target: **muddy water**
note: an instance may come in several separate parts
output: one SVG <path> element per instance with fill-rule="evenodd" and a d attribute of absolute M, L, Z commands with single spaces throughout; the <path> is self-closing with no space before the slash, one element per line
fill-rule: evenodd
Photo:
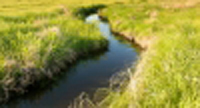
<path fill-rule="evenodd" d="M 76 65 L 66 72 L 63 72 L 67 74 L 65 74 L 60 78 L 58 82 L 53 85 L 51 85 L 51 87 L 43 89 L 35 89 L 23 96 L 13 100 L 2 107 L 9 108 L 66 108 L 73 99 L 79 95 L 81 94 L 79 93 L 85 92 L 89 94 L 90 95 L 92 95 L 97 88 L 102 87 L 107 87 L 109 83 L 109 78 L 113 75 L 121 71 L 125 70 L 133 64 L 137 57 L 137 54 L 134 48 L 129 44 L 120 40 L 115 38 L 110 31 L 109 23 L 105 23 L 100 21 L 97 15 L 91 15 L 93 16 L 89 16 L 86 20 L 86 24 L 90 23 L 94 21 L 97 21 L 96 25 L 97 24 L 101 32 L 109 41 L 109 46 L 108 51 L 97 57 L 85 60 L 79 61 Z"/>

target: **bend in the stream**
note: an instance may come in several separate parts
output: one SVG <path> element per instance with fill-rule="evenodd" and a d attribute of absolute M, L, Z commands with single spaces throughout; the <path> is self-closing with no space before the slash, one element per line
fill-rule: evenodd
<path fill-rule="evenodd" d="M 93 94 L 96 90 L 97 89 L 101 87 L 108 87 L 111 76 L 121 71 L 125 70 L 129 67 L 131 67 L 134 62 L 137 58 L 137 54 L 135 50 L 130 43 L 123 43 L 118 40 L 113 36 L 112 35 L 109 24 L 105 22 L 100 21 L 98 15 L 91 15 L 93 16 L 89 16 L 86 20 L 86 23 L 91 20 L 97 21 L 98 26 L 101 32 L 109 41 L 108 51 L 104 53 L 100 56 L 98 56 L 98 59 L 90 59 L 79 61 L 76 65 L 66 72 L 62 72 L 66 74 L 62 74 L 58 81 L 54 85 L 43 91 L 41 89 L 37 89 L 37 91 L 31 93 L 31 92 L 28 93 L 20 98 L 13 100 L 9 103 L 6 104 L 2 107 L 13 108 L 63 108 L 68 106 L 70 102 L 71 102 L 78 96 L 83 92 L 85 92 L 90 95 L 94 95 Z"/>

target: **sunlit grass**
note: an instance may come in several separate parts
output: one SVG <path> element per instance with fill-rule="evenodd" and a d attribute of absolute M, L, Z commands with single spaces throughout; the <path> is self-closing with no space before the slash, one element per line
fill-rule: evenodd
<path fill-rule="evenodd" d="M 72 12 L 75 7 L 71 8 L 67 8 L 65 5 L 69 5 L 72 3 L 68 3 L 61 5 L 63 1 L 57 1 L 56 3 L 50 0 L 48 1 L 41 0 L 41 1 L 30 2 L 26 0 L 19 1 L 13 0 L 9 0 L 2 3 L 0 6 L 1 13 L 0 14 L 0 59 L 0 99 L 9 97 L 9 92 L 7 91 L 23 92 L 27 86 L 45 76 L 50 77 L 53 75 L 53 71 L 59 71 L 59 67 L 63 67 L 64 63 L 71 63 L 77 60 L 80 56 L 84 56 L 88 55 L 93 52 L 97 52 L 106 48 L 107 47 L 107 43 L 106 39 L 102 36 L 97 28 L 80 20 L 73 15 Z M 8 93 L 6 96 L 6 91 Z"/>
<path fill-rule="evenodd" d="M 199 40 L 200 42 L 199 21 L 200 15 L 198 11 L 200 11 L 199 4 L 195 4 L 196 0 L 193 1 L 195 5 L 189 6 L 184 6 L 185 1 L 181 3 L 182 2 L 169 2 L 162 1 L 165 5 L 160 4 L 160 2 L 154 2 L 150 0 L 148 2 L 144 2 L 135 4 L 113 5 L 103 10 L 101 14 L 108 16 L 112 25 L 114 31 L 125 33 L 136 38 L 149 37 L 157 37 L 152 44 L 141 56 L 141 58 L 138 62 L 135 73 L 132 77 L 127 88 L 123 88 L 121 92 L 112 92 L 101 102 L 95 105 L 102 107 L 113 108 L 144 108 L 148 107 L 159 108 L 196 108 L 200 107 L 200 67 L 199 63 L 200 59 L 200 47 Z"/>
<path fill-rule="evenodd" d="M 90 50 L 100 49 L 102 47 L 106 47 L 107 43 L 97 30 L 93 25 L 88 25 L 71 15 L 75 7 L 88 6 L 98 4 L 105 4 L 109 6 L 100 13 L 101 14 L 107 16 L 110 20 L 113 30 L 134 36 L 137 38 L 144 37 L 156 37 L 156 41 L 154 41 L 152 46 L 143 54 L 138 62 L 135 75 L 132 78 L 127 88 L 122 88 L 122 92 L 116 92 L 110 91 L 110 94 L 96 106 L 104 108 L 117 108 L 136 107 L 143 108 L 147 107 L 160 108 L 174 108 L 178 107 L 189 108 L 198 108 L 200 101 L 200 79 L 200 67 L 200 51 L 199 53 L 200 46 L 199 41 L 200 43 L 200 20 L 199 7 L 198 0 L 124 0 L 56 0 L 40 0 L 36 1 L 18 0 L 1 1 L 0 8 L 0 65 L 0 79 L 3 79 L 9 72 L 13 72 L 17 79 L 18 78 L 24 75 L 22 69 L 33 68 L 37 68 L 41 69 L 57 63 L 58 65 L 63 60 L 73 61 L 79 53 L 89 53 Z M 9 83 L 10 79 L 6 82 Z"/>
<path fill-rule="evenodd" d="M 40 66 L 44 66 L 39 62 L 43 61 L 47 61 L 46 60 L 42 60 L 46 53 L 54 53 L 51 51 L 57 50 L 61 52 L 54 52 L 57 53 L 63 53 L 67 55 L 65 51 L 69 50 L 67 49 L 75 50 L 74 52 L 78 51 L 83 50 L 87 51 L 87 48 L 99 48 L 104 39 L 101 36 L 97 29 L 94 28 L 93 25 L 85 25 L 83 22 L 76 19 L 70 18 L 65 18 L 65 16 L 57 16 L 59 17 L 49 18 L 40 18 L 30 19 L 30 20 L 23 18 L 26 20 L 22 21 L 19 17 L 19 19 L 5 19 L 3 21 L 8 20 L 8 24 L 9 28 L 1 31 L 1 49 L 2 60 L 8 61 L 11 60 L 15 60 L 17 64 L 23 65 L 21 66 L 27 65 L 27 62 L 33 64 L 40 64 Z M 100 42 L 98 47 L 91 44 L 96 44 L 95 42 Z M 57 55 L 58 59 L 61 55 Z M 45 55 L 48 57 L 50 56 Z M 37 16 L 40 17 L 40 15 Z M 0 64 L 3 65 L 5 64 Z"/>

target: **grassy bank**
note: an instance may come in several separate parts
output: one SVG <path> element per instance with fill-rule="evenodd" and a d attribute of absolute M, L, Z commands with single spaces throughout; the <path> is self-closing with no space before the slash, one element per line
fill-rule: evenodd
<path fill-rule="evenodd" d="M 161 108 L 174 108 L 178 107 L 185 108 L 196 108 L 200 107 L 200 72 L 200 50 L 200 31 L 200 18 L 199 9 L 200 5 L 197 0 L 146 0 L 141 1 L 137 0 L 124 1 L 120 0 L 85 0 L 87 1 L 77 0 L 69 1 L 59 0 L 55 1 L 51 0 L 30 1 L 24 0 L 8 0 L 2 2 L 0 5 L 0 34 L 0 97 L 7 98 L 10 96 L 10 91 L 14 91 L 19 93 L 23 93 L 25 88 L 30 84 L 45 77 L 53 78 L 52 73 L 60 71 L 58 67 L 62 67 L 65 61 L 69 63 L 74 61 L 82 54 L 86 55 L 92 51 L 95 51 L 106 47 L 107 42 L 92 25 L 86 25 L 81 21 L 72 15 L 71 9 L 81 6 L 88 6 L 96 4 L 104 4 L 108 7 L 100 12 L 103 16 L 107 16 L 110 21 L 113 30 L 127 36 L 134 37 L 139 44 L 147 50 L 142 54 L 137 66 L 132 73 L 136 72 L 131 78 L 127 87 L 121 88 L 120 92 L 109 91 L 109 95 L 104 99 L 98 103 L 90 107 L 111 108 L 133 108 L 137 107 L 142 108 L 150 107 Z"/>
<path fill-rule="evenodd" d="M 159 108 L 200 108 L 200 67 L 199 63 L 200 59 L 200 42 L 200 31 L 199 33 L 200 26 L 200 22 L 199 20 L 200 16 L 199 12 L 200 8 L 200 5 L 197 0 L 190 0 L 164 1 L 148 0 L 144 2 L 133 2 L 130 4 L 119 4 L 111 5 L 107 8 L 103 10 L 101 14 L 108 17 L 112 25 L 113 30 L 121 33 L 128 36 L 132 36 L 142 45 L 148 47 L 146 51 L 142 55 L 135 70 L 135 74 L 132 76 L 127 88 L 123 89 L 119 92 L 111 92 L 104 100 L 97 104 L 98 107 L 115 108 L 144 108 L 148 107 Z"/>
<path fill-rule="evenodd" d="M 61 6 L 62 0 L 58 2 L 47 1 L 41 0 L 33 3 L 29 1 L 25 0 L 20 1 L 12 0 L 8 0 L 0 4 L 0 26 L 1 24 L 0 33 L 0 101 L 9 99 L 12 95 L 12 93 L 22 94 L 26 91 L 25 89 L 30 85 L 45 78 L 53 79 L 55 74 L 59 72 L 60 68 L 66 67 L 66 63 L 69 64 L 76 61 L 78 57 L 79 58 L 104 49 L 107 47 L 107 42 L 105 38 L 101 36 L 101 35 L 94 25 L 88 25 L 71 14 L 75 6 L 72 6 L 72 3 L 66 3 Z M 65 5 L 70 5 L 68 6 L 72 8 L 66 8 Z"/>

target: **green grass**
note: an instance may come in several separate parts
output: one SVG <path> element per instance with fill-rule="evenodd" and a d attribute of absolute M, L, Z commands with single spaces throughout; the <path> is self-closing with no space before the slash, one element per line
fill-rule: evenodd
<path fill-rule="evenodd" d="M 147 2 L 140 2 L 129 4 L 119 4 L 111 5 L 106 9 L 104 9 L 101 13 L 109 18 L 112 25 L 114 31 L 125 33 L 136 38 L 140 39 L 144 38 L 151 39 L 151 37 L 155 37 L 155 39 L 144 53 L 142 54 L 134 73 L 127 87 L 122 89 L 121 92 L 116 92 L 112 91 L 103 101 L 98 103 L 97 106 L 101 107 L 110 108 L 179 108 L 200 108 L 200 67 L 199 63 L 200 59 L 200 42 L 199 44 L 200 38 L 200 25 L 199 17 L 200 19 L 199 9 L 200 5 L 196 3 L 196 0 L 190 1 L 195 4 L 190 6 L 185 6 L 183 2 L 178 1 L 169 3 L 164 1 L 161 3 L 150 0 Z"/>
<path fill-rule="evenodd" d="M 16 80 L 26 76 L 23 71 L 25 69 L 30 69 L 34 68 L 39 69 L 46 69 L 54 64 L 61 65 L 63 60 L 72 61 L 81 53 L 88 53 L 91 51 L 106 47 L 106 41 L 95 28 L 94 25 L 87 25 L 82 21 L 71 15 L 74 9 L 78 7 L 95 5 L 96 4 L 105 4 L 108 6 L 101 13 L 109 18 L 113 30 L 134 36 L 139 39 L 155 37 L 155 41 L 151 42 L 151 46 L 142 54 L 134 73 L 127 87 L 121 88 L 120 92 L 109 91 L 110 93 L 105 99 L 97 104 L 98 107 L 103 108 L 132 108 L 136 107 L 141 108 L 151 107 L 156 108 L 196 108 L 200 107 L 200 65 L 200 50 L 200 31 L 200 17 L 198 0 L 162 0 L 130 0 L 131 2 L 119 0 L 72 0 L 68 1 L 60 0 L 56 1 L 52 0 L 26 1 L 28 0 L 8 0 L 6 1 L 1 1 L 0 8 L 0 66 L 0 94 L 4 96 L 2 89 L 16 87 L 16 84 L 21 83 Z M 32 76 L 41 75 L 45 75 L 47 74 L 42 72 L 42 71 L 35 72 Z M 13 77 L 16 82 L 13 86 L 8 84 L 13 84 Z M 5 79 L 5 75 L 6 76 L 12 80 Z"/>
<path fill-rule="evenodd" d="M 88 47 L 95 48 L 93 49 L 100 47 L 104 39 L 100 34 L 97 29 L 96 30 L 93 26 L 95 25 L 87 25 L 83 23 L 83 22 L 73 18 L 65 18 L 67 17 L 62 15 L 54 16 L 47 16 L 41 17 L 43 16 L 39 14 L 37 19 L 37 16 L 34 18 L 30 16 L 30 20 L 28 17 L 14 17 L 16 18 L 10 17 L 5 18 L 1 17 L 2 21 L 7 27 L 1 29 L 1 56 L 5 61 L 2 65 L 6 63 L 6 60 L 14 60 L 23 66 L 25 66 L 27 61 L 33 62 L 33 64 L 37 64 L 40 66 L 45 63 L 39 64 L 43 61 L 47 61 L 42 59 L 46 54 L 49 49 L 49 55 L 52 51 L 56 50 L 54 52 L 61 51 L 57 53 L 63 53 L 65 54 L 68 49 L 75 50 L 74 52 L 81 51 L 79 52 L 86 51 Z M 92 46 L 89 45 L 91 44 Z M 59 60 L 59 55 L 58 58 Z"/>
<path fill-rule="evenodd" d="M 107 41 L 100 33 L 98 29 L 94 25 L 86 24 L 81 20 L 77 18 L 72 13 L 76 6 L 72 6 L 71 8 L 66 8 L 65 5 L 73 5 L 70 3 L 65 3 L 62 7 L 57 4 L 62 4 L 62 0 L 58 2 L 52 2 L 48 4 L 51 0 L 47 1 L 42 0 L 32 3 L 26 0 L 23 0 L 19 2 L 15 0 L 9 0 L 0 4 L 0 26 L 1 24 L 0 33 L 0 98 L 1 102 L 2 97 L 7 98 L 11 96 L 6 94 L 6 89 L 8 94 L 10 90 L 11 91 L 23 93 L 24 89 L 34 81 L 40 80 L 45 76 L 52 78 L 53 73 L 59 71 L 59 67 L 63 67 L 64 62 L 71 63 L 77 60 L 81 56 L 88 55 L 93 52 L 97 52 L 106 48 L 107 46 Z"/>

